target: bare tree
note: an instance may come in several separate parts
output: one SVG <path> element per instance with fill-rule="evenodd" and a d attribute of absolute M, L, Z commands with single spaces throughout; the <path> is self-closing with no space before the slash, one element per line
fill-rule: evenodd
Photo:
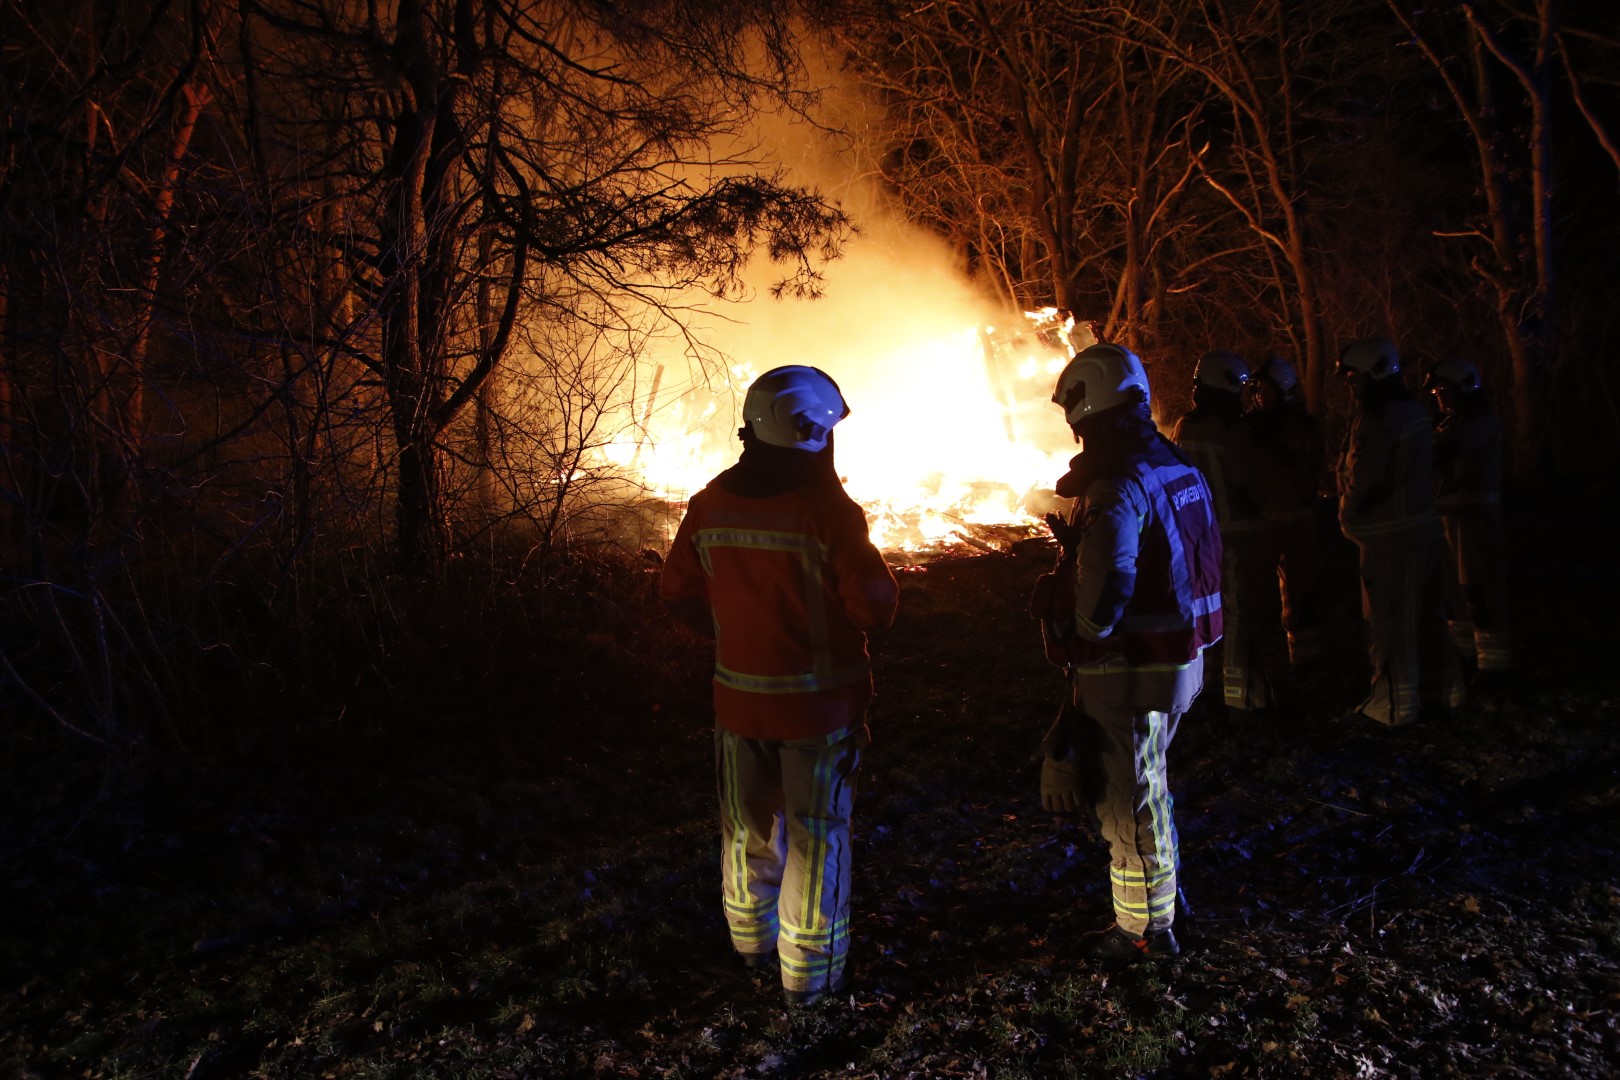
<path fill-rule="evenodd" d="M 0 17 L 6 62 L 0 84 L 0 113 L 7 119 L 0 145 L 0 211 L 6 397 L 5 466 L 11 487 L 10 607 L 14 627 L 29 627 L 30 655 L 45 683 L 75 687 L 54 702 L 45 700 L 10 666 L 19 653 L 7 654 L 8 676 L 44 711 L 72 729 L 97 738 L 111 737 L 128 694 L 174 683 L 145 610 L 129 603 L 145 570 L 136 559 L 151 526 L 149 508 L 173 493 L 166 476 L 148 470 L 153 437 L 170 438 L 173 427 L 155 429 L 148 412 L 155 335 L 176 313 L 170 259 L 184 244 L 180 224 L 197 124 L 209 100 L 211 8 L 201 0 L 155 0 L 112 12 L 92 3 L 6 4 Z"/>
<path fill-rule="evenodd" d="M 1620 53 L 1620 36 L 1604 28 L 1578 27 L 1554 27 L 1554 37 L 1559 62 L 1564 70 L 1574 104 L 1612 163 L 1620 170 L 1620 133 L 1615 130 L 1620 118 L 1605 115 L 1601 105 L 1592 99 L 1588 84 L 1606 85 L 1611 95 L 1616 85 L 1610 65 L 1614 56 Z M 1593 76 L 1594 67 L 1600 74 Z"/>
<path fill-rule="evenodd" d="M 1386 2 L 1439 79 L 1472 146 L 1479 178 L 1478 227 L 1455 234 L 1469 243 L 1469 266 L 1493 299 L 1500 336 L 1511 362 L 1518 469 L 1532 472 L 1548 447 L 1549 372 L 1561 364 L 1565 342 L 1556 204 L 1559 146 L 1569 148 L 1569 140 L 1555 141 L 1562 91 L 1610 161 L 1620 165 L 1612 128 L 1590 97 L 1582 73 L 1611 60 L 1620 44 L 1612 35 L 1612 12 L 1605 6 L 1545 0 L 1464 0 L 1417 9 L 1398 0 Z"/>
<path fill-rule="evenodd" d="M 887 108 L 888 151 L 882 166 L 916 217 L 955 241 L 972 266 L 1016 307 L 1065 306 L 1107 337 L 1137 343 L 1154 336 L 1174 274 L 1159 268 L 1170 237 L 1191 225 L 1179 208 L 1193 174 L 1186 127 L 1199 106 L 1182 68 L 1141 55 L 1116 37 L 1101 37 L 1078 21 L 1086 5 L 998 4 L 962 0 L 900 11 L 879 3 L 847 12 L 839 37 Z"/>
<path fill-rule="evenodd" d="M 8 533 L 8 625 L 19 629 L 31 671 L 0 671 L 0 679 L 75 730 L 109 736 L 131 695 L 169 702 L 203 684 L 179 666 L 236 656 L 238 678 L 255 667 L 253 620 L 291 619 L 305 659 L 321 663 L 305 585 L 339 596 L 386 596 L 381 537 L 414 577 L 435 575 L 454 544 L 512 513 L 556 533 L 577 509 L 541 514 L 531 479 L 544 442 L 576 492 L 584 458 L 604 443 L 570 394 L 635 395 L 639 368 L 602 346 L 627 347 L 644 319 L 675 321 L 685 289 L 730 290 L 755 250 L 784 265 L 783 289 L 815 292 L 817 259 L 834 256 L 848 222 L 837 208 L 757 162 L 740 135 L 758 109 L 803 107 L 786 6 L 727 0 L 601 4 L 585 0 L 138 0 L 107 21 L 98 3 L 0 5 L 6 63 L 0 83 L 0 353 L 0 437 L 17 530 Z M 567 370 L 573 358 L 587 364 L 573 385 L 531 373 Z"/>
<path fill-rule="evenodd" d="M 335 2 L 294 7 L 247 0 L 242 7 L 265 78 L 308 89 L 303 103 L 326 102 L 332 115 L 304 117 L 317 129 L 343 127 L 351 133 L 328 152 L 306 141 L 297 151 L 337 178 L 348 232 L 332 244 L 348 253 L 366 330 L 351 339 L 350 351 L 378 382 L 391 425 L 398 548 L 407 564 L 430 569 L 445 549 L 441 441 L 462 410 L 474 404 L 505 358 L 520 320 L 539 317 L 556 303 L 552 282 L 629 306 L 658 305 L 669 290 L 696 283 L 723 291 L 756 245 L 797 266 L 796 282 L 811 286 L 811 256 L 844 227 L 839 212 L 745 160 L 709 161 L 711 143 L 742 126 L 763 95 L 789 101 L 793 63 L 781 12 L 750 4 L 596 6 L 588 3 L 489 0 L 403 0 L 387 14 Z"/>
<path fill-rule="evenodd" d="M 1323 408 L 1326 358 L 1309 197 L 1309 165 L 1303 156 L 1299 119 L 1303 99 L 1311 92 L 1321 50 L 1332 47 L 1324 29 L 1347 16 L 1346 4 L 1313 5 L 1307 10 L 1275 0 L 1233 5 L 1225 0 L 1199 0 L 1192 4 L 1120 2 L 1083 15 L 1086 24 L 1114 34 L 1205 81 L 1226 114 L 1220 119 L 1207 115 L 1198 130 L 1203 143 L 1195 158 L 1201 179 L 1229 204 L 1259 243 L 1262 273 L 1271 279 L 1270 297 L 1285 317 L 1279 320 L 1301 362 L 1310 406 L 1318 412 Z"/>
<path fill-rule="evenodd" d="M 1514 426 L 1524 465 L 1541 440 L 1539 422 L 1544 400 L 1542 375 L 1553 296 L 1550 203 L 1551 162 L 1549 73 L 1554 30 L 1551 0 L 1537 0 L 1528 54 L 1520 54 L 1483 19 L 1473 4 L 1461 3 L 1425 13 L 1423 25 L 1397 0 L 1387 2 L 1439 76 L 1470 135 L 1477 156 L 1485 225 L 1476 235 L 1486 247 L 1471 258 L 1470 265 L 1492 293 L 1503 340 L 1511 357 L 1516 403 Z M 1501 100 L 1493 62 L 1503 64 L 1525 92 L 1530 114 L 1530 134 L 1522 144 L 1515 136 Z M 1525 161 L 1531 186 L 1526 198 L 1515 192 L 1512 176 Z"/>

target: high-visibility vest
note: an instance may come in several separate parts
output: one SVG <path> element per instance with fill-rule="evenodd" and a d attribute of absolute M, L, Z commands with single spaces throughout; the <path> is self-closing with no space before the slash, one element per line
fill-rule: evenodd
<path fill-rule="evenodd" d="M 1119 543 L 1135 545 L 1135 572 L 1132 591 L 1115 610 L 1104 613 L 1077 611 L 1076 598 L 1086 580 L 1100 581 L 1108 576 L 1120 551 L 1103 551 L 1081 539 L 1073 550 L 1061 556 L 1058 569 L 1037 586 L 1037 609 L 1043 603 L 1042 592 L 1051 594 L 1043 624 L 1049 660 L 1081 672 L 1123 663 L 1138 668 L 1175 668 L 1192 663 L 1222 635 L 1221 584 L 1222 542 L 1211 491 L 1200 472 L 1190 465 L 1136 461 L 1117 476 L 1095 480 L 1075 503 L 1073 521 L 1085 523 L 1095 505 L 1120 499 L 1130 508 L 1136 524 L 1134 535 L 1121 537 Z"/>

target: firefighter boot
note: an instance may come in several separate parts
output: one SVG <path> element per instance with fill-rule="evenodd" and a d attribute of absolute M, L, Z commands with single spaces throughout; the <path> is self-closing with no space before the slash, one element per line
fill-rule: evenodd
<path fill-rule="evenodd" d="M 774 948 L 764 952 L 737 952 L 745 968 L 752 970 L 773 969 L 779 965 L 778 954 Z"/>
<path fill-rule="evenodd" d="M 847 967 L 836 981 L 822 988 L 811 990 L 784 989 L 785 1004 L 793 1008 L 808 1007 L 816 1004 L 825 998 L 838 996 L 844 993 L 849 983 Z"/>
<path fill-rule="evenodd" d="M 1123 930 L 1115 923 L 1104 929 L 1081 935 L 1076 952 L 1083 958 L 1108 962 L 1132 962 L 1144 959 L 1179 955 L 1180 948 L 1172 929 L 1146 933 L 1145 937 L 1139 938 Z"/>

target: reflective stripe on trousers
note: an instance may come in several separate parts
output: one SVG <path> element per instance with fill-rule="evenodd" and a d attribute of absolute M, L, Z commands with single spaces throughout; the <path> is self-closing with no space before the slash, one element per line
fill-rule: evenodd
<path fill-rule="evenodd" d="M 1079 736 L 1082 755 L 1097 764 L 1096 773 L 1087 779 L 1088 795 L 1099 830 L 1111 853 L 1110 878 L 1116 921 L 1123 930 L 1136 936 L 1170 927 L 1174 921 L 1179 853 L 1167 767 L 1167 752 L 1182 714 L 1167 712 L 1132 713 L 1095 700 L 1081 700 L 1083 730 Z"/>
<path fill-rule="evenodd" d="M 722 823 L 722 886 L 725 913 L 734 948 L 747 954 L 778 950 L 784 988 L 816 991 L 840 980 L 848 953 L 851 867 L 850 826 L 856 773 L 867 736 L 864 724 L 807 740 L 746 740 L 719 726 L 715 729 L 716 771 Z"/>
<path fill-rule="evenodd" d="M 1467 620 L 1453 620 L 1447 624 L 1453 643 L 1462 658 L 1475 661 L 1479 671 L 1506 671 L 1514 668 L 1514 654 L 1510 632 L 1486 630 Z"/>

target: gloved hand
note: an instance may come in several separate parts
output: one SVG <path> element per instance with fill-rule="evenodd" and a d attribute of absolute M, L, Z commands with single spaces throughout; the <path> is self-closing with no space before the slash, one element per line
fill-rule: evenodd
<path fill-rule="evenodd" d="M 1061 515 L 1054 513 L 1044 515 L 1043 520 L 1062 550 L 1066 554 L 1072 550 L 1079 542 L 1082 536 L 1082 529 L 1077 525 L 1071 524 Z"/>
<path fill-rule="evenodd" d="M 1040 791 L 1043 808 L 1051 812 L 1077 812 L 1083 809 L 1079 766 L 1071 749 L 1061 757 L 1044 756 L 1040 776 Z"/>

